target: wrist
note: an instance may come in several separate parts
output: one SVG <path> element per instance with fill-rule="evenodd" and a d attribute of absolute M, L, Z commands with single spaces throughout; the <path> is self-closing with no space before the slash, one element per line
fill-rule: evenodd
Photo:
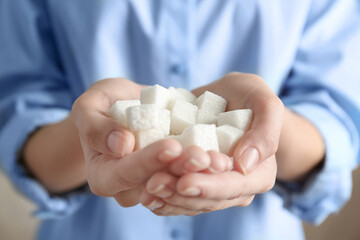
<path fill-rule="evenodd" d="M 25 166 L 26 166 L 31 174 L 46 188 L 51 192 L 56 193 L 64 192 L 78 187 L 82 185 L 86 182 L 85 177 L 85 164 L 81 146 L 77 131 L 74 125 L 69 118 L 67 118 L 60 122 L 44 126 L 31 135 L 24 146 L 23 157 Z"/>
<path fill-rule="evenodd" d="M 325 144 L 320 133 L 314 125 L 306 119 L 286 108 L 285 113 L 285 119 L 280 138 L 279 147 L 276 155 L 278 167 L 278 171 L 277 178 L 284 181 L 297 181 L 304 178 L 323 162 L 325 155 Z"/>

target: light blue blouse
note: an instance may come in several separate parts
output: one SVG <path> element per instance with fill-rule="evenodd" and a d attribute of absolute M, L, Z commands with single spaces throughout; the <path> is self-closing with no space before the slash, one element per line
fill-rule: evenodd
<path fill-rule="evenodd" d="M 18 189 L 38 205 L 36 215 L 43 220 L 38 235 L 38 240 L 93 239 L 112 240 L 169 239 L 200 240 L 222 239 L 226 240 L 303 239 L 301 220 L 319 223 L 329 214 L 338 210 L 351 195 L 351 171 L 356 165 L 359 158 L 360 104 L 360 1 L 347 0 L 135 0 L 0 0 L 0 149 L 1 167 Z M 97 80 L 110 77 L 125 77 L 140 83 L 182 87 L 191 89 L 208 83 L 231 71 L 249 72 L 260 75 L 282 99 L 286 106 L 311 121 L 320 131 L 326 143 L 326 157 L 324 167 L 301 186 L 293 186 L 289 183 L 277 183 L 274 190 L 257 196 L 252 204 L 245 208 L 233 208 L 192 217 L 158 217 L 143 207 L 122 208 L 111 198 L 103 198 L 92 195 L 88 190 L 75 191 L 62 196 L 52 196 L 17 164 L 17 154 L 28 134 L 38 127 L 61 120 L 67 116 L 75 99 Z"/>

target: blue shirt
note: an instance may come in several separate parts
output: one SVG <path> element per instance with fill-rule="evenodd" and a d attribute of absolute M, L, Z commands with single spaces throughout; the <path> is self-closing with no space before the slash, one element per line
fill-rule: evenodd
<path fill-rule="evenodd" d="M 81 0 L 0 0 L 0 149 L 1 167 L 19 190 L 38 205 L 36 215 L 43 220 L 39 229 L 38 240 L 86 239 L 123 240 L 155 239 L 164 240 L 171 239 L 198 240 L 224 239 L 228 240 L 303 239 L 301 220 L 319 223 L 329 214 L 338 210 L 351 195 L 351 171 L 359 160 L 360 104 L 360 29 L 360 13 L 359 0 L 276 0 L 270 1 L 246 0 Z M 60 196 L 52 196 L 35 180 L 28 176 L 17 162 L 18 153 L 28 135 L 38 127 L 61 120 L 67 116 L 75 99 L 97 80 L 104 78 L 122 76 L 144 84 L 183 87 L 190 89 L 206 84 L 231 71 L 248 72 L 260 75 L 282 99 L 286 106 L 309 120 L 319 129 L 326 143 L 326 158 L 323 168 L 310 176 L 302 186 L 278 182 L 274 190 L 257 196 L 251 206 L 243 208 L 237 207 L 192 217 L 157 217 L 143 207 L 121 208 L 113 199 L 94 196 L 87 190 L 73 192 Z"/>

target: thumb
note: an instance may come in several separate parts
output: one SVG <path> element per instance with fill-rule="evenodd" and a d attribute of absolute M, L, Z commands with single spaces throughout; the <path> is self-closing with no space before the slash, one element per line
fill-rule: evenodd
<path fill-rule="evenodd" d="M 268 99 L 264 104 L 252 104 L 253 116 L 253 120 L 250 128 L 240 140 L 234 150 L 233 155 L 236 169 L 244 173 L 245 175 L 250 173 L 257 168 L 258 165 L 262 162 L 275 154 L 278 148 L 281 130 L 283 123 L 284 108 L 281 100 L 276 97 Z"/>
<path fill-rule="evenodd" d="M 135 139 L 133 133 L 114 120 L 108 117 L 101 114 L 89 113 L 91 121 L 82 124 L 79 128 L 79 132 L 82 139 L 83 143 L 88 145 L 91 149 L 101 153 L 114 156 L 120 158 L 130 153 L 134 150 L 135 143 Z"/>
<path fill-rule="evenodd" d="M 84 150 L 90 149 L 103 154 L 111 155 L 117 157 L 121 157 L 133 151 L 135 143 L 134 136 L 131 131 L 128 130 L 119 123 L 107 115 L 106 112 L 117 99 L 133 99 L 139 96 L 140 90 L 139 86 L 125 79 L 108 79 L 97 82 L 91 87 L 74 102 L 70 116 L 77 127 Z"/>

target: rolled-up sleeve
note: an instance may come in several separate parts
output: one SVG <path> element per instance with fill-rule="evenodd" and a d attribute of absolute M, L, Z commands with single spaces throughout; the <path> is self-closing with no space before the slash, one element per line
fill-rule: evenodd
<path fill-rule="evenodd" d="M 312 174 L 303 185 L 294 187 L 290 184 L 277 183 L 275 189 L 284 199 L 286 207 L 304 220 L 314 223 L 321 223 L 328 215 L 337 211 L 343 206 L 350 197 L 352 185 L 351 176 L 352 169 L 357 166 L 359 158 L 360 114 L 360 46 L 360 22 L 359 17 L 360 13 L 359 1 L 313 1 L 314 5 L 309 15 L 292 69 L 280 96 L 287 107 L 293 111 L 309 120 L 320 131 L 326 146 L 325 160 L 322 168 Z"/>
<path fill-rule="evenodd" d="M 11 180 L 16 188 L 34 202 L 38 207 L 36 214 L 41 218 L 48 218 L 59 217 L 70 214 L 78 208 L 86 198 L 86 192 L 74 192 L 60 196 L 51 196 L 42 185 L 28 174 L 18 161 L 20 151 L 29 134 L 41 126 L 57 122 L 67 117 L 74 99 L 71 95 L 67 84 L 59 55 L 57 54 L 45 9 L 41 1 L 2 0 L 0 4 L 0 106 L 0 154 L 1 168 Z"/>

